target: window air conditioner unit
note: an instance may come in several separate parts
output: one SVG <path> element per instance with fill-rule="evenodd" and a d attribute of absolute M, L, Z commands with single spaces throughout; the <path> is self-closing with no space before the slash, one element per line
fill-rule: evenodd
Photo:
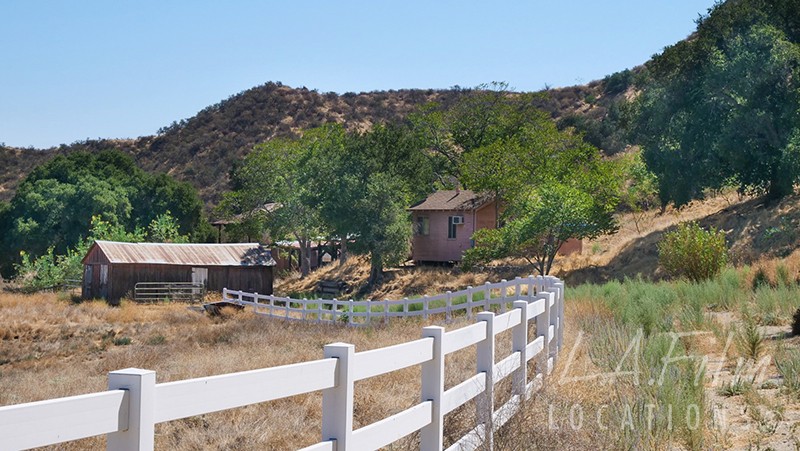
<path fill-rule="evenodd" d="M 464 216 L 453 216 L 452 219 L 452 224 L 456 225 L 463 224 L 464 224 Z"/>

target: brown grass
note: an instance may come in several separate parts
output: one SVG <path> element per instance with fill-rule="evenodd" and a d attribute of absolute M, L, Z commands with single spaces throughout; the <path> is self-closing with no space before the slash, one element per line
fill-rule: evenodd
<path fill-rule="evenodd" d="M 106 373 L 121 368 L 136 367 L 156 370 L 158 383 L 320 359 L 323 345 L 339 341 L 353 343 L 359 352 L 420 338 L 423 324 L 419 321 L 396 321 L 387 326 L 356 329 L 339 326 L 305 325 L 266 319 L 248 312 L 230 313 L 220 318 L 211 318 L 178 304 L 138 305 L 125 302 L 117 309 L 96 301 L 74 304 L 50 294 L 29 296 L 0 294 L 0 356 L 0 406 L 105 390 L 107 382 Z M 292 449 L 315 443 L 320 439 L 321 394 L 318 393 L 160 424 L 156 430 L 156 446 L 160 449 Z M 354 427 L 362 427 L 419 403 L 419 367 L 408 369 L 356 383 Z M 449 359 L 448 384 L 454 384 L 474 374 L 474 350 L 472 356 L 467 352 Z M 103 447 L 104 438 L 94 438 L 63 445 L 58 449 L 79 449 Z M 448 329 L 466 325 L 466 319 L 447 324 Z M 506 352 L 511 348 L 503 343 L 498 343 Z M 406 447 L 414 448 L 413 440 L 406 443 Z"/>

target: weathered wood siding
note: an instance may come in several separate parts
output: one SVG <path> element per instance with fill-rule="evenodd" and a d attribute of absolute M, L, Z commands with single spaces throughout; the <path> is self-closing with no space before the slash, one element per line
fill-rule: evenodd
<path fill-rule="evenodd" d="M 429 217 L 429 235 L 423 235 L 415 234 L 412 243 L 412 260 L 422 262 L 437 262 L 462 261 L 464 251 L 473 247 L 472 236 L 476 230 L 487 228 L 496 228 L 495 213 L 495 203 L 491 202 L 476 211 L 413 211 L 413 224 L 417 224 L 417 217 Z M 464 225 L 456 225 L 456 239 L 448 239 L 448 220 L 449 216 L 464 216 Z"/>
<path fill-rule="evenodd" d="M 192 282 L 192 267 L 208 269 L 207 289 L 211 291 L 222 291 L 223 288 L 238 287 L 243 290 L 252 291 L 265 294 L 273 294 L 273 269 L 268 266 L 205 266 L 146 264 L 110 264 L 99 249 L 95 249 L 87 258 L 85 266 L 82 297 L 85 299 L 104 298 L 114 303 L 127 296 L 132 296 L 136 283 L 141 282 Z M 101 269 L 105 264 L 108 268 L 107 285 L 104 292 L 100 279 Z M 87 275 L 91 275 L 91 280 L 86 279 Z M 86 266 L 92 266 L 88 271 Z"/>

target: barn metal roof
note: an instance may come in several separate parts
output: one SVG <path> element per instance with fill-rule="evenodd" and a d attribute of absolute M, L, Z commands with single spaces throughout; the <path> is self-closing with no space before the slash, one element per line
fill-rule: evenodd
<path fill-rule="evenodd" d="M 461 211 L 477 209 L 494 199 L 491 195 L 480 193 L 476 193 L 470 190 L 440 190 L 433 193 L 421 202 L 409 208 L 410 211 Z"/>
<path fill-rule="evenodd" d="M 257 243 L 194 244 L 156 243 L 129 243 L 97 240 L 87 254 L 87 258 L 97 246 L 111 263 L 134 264 L 156 264 L 210 266 L 275 266 L 276 262 L 272 258 L 270 250 Z"/>

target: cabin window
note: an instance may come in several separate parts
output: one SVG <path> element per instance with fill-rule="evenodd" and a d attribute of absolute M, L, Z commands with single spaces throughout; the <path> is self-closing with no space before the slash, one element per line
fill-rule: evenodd
<path fill-rule="evenodd" d="M 456 230 L 456 224 L 454 221 L 455 216 L 449 216 L 448 219 L 448 239 L 456 239 L 457 235 Z"/>
<path fill-rule="evenodd" d="M 428 236 L 429 234 L 429 217 L 419 216 L 417 219 L 417 224 L 416 231 L 417 235 Z"/>

